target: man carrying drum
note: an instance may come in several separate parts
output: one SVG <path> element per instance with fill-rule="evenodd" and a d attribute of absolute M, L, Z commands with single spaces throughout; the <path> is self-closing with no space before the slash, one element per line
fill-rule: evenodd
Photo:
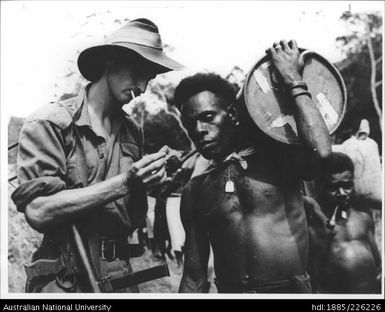
<path fill-rule="evenodd" d="M 295 41 L 287 42 L 283 40 L 267 50 L 272 65 L 279 74 L 282 85 L 287 93 L 288 105 L 293 105 L 301 148 L 281 144 L 262 135 L 250 139 L 243 126 L 237 110 L 235 93 L 228 82 L 213 74 L 197 74 L 182 81 L 175 90 L 175 101 L 181 111 L 183 123 L 199 151 L 204 157 L 211 160 L 211 164 L 204 173 L 193 178 L 182 193 L 181 215 L 186 234 L 184 271 L 179 292 L 208 292 L 207 273 L 210 243 L 213 249 L 217 288 L 219 293 L 311 293 L 311 288 L 307 272 L 308 262 L 308 231 L 301 190 L 301 180 L 313 177 L 326 165 L 331 153 L 328 130 L 320 113 L 316 107 L 298 70 L 299 51 Z"/>

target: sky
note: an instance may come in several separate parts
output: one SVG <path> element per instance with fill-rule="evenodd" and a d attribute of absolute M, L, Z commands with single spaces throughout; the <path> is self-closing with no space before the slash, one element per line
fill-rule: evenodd
<path fill-rule="evenodd" d="M 341 56 L 335 46 L 335 38 L 346 31 L 345 25 L 338 19 L 344 11 L 350 8 L 352 12 L 383 10 L 383 1 L 266 1 L 193 1 L 189 2 L 177 1 L 108 1 L 1 1 L 1 104 L 2 112 L 9 121 L 10 116 L 25 117 L 38 107 L 56 98 L 59 90 L 71 91 L 73 80 L 64 78 L 70 67 L 76 69 L 76 61 L 79 51 L 90 46 L 102 43 L 103 35 L 111 33 L 117 26 L 112 22 L 116 19 L 146 17 L 154 21 L 159 27 L 163 42 L 174 47 L 168 54 L 186 66 L 186 70 L 167 74 L 169 79 L 176 81 L 189 74 L 203 70 L 217 72 L 223 76 L 229 73 L 233 66 L 239 65 L 246 73 L 273 42 L 283 39 L 296 39 L 300 47 L 314 50 L 332 62 L 340 60 Z M 85 24 L 87 16 L 93 15 L 92 22 Z"/>

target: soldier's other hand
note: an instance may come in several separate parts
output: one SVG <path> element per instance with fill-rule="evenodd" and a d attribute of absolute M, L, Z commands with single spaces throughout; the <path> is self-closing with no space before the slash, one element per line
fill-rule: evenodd
<path fill-rule="evenodd" d="M 271 58 L 271 62 L 284 84 L 287 84 L 293 81 L 297 80 L 301 80 L 301 76 L 298 70 L 298 65 L 299 55 L 300 55 L 296 41 L 294 40 L 287 42 L 284 39 L 279 42 L 275 42 L 272 47 L 268 48 L 266 52 Z"/>
<path fill-rule="evenodd" d="M 168 157 L 168 158 L 172 156 L 174 156 L 179 157 L 180 155 L 180 151 L 178 151 L 166 145 L 164 145 L 159 151 L 161 152 L 162 151 L 166 153 L 166 157 Z"/>

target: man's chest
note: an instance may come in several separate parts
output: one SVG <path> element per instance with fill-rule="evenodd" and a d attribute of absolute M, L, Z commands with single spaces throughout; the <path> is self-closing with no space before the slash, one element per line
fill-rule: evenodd
<path fill-rule="evenodd" d="M 221 217 L 227 217 L 234 214 L 243 215 L 252 214 L 257 216 L 273 212 L 278 209 L 285 199 L 286 195 L 293 192 L 293 190 L 298 191 L 297 185 L 295 186 L 288 184 L 283 174 L 278 173 L 268 166 L 250 164 L 247 169 L 242 168 L 238 163 L 232 163 L 222 167 L 209 174 L 203 179 L 198 198 L 199 204 L 198 206 L 206 216 Z"/>
<path fill-rule="evenodd" d="M 340 242 L 362 241 L 366 241 L 368 238 L 369 230 L 367 224 L 363 218 L 358 214 L 354 212 L 349 212 L 351 213 L 347 213 L 347 218 L 338 220 L 335 229 L 335 238 L 334 238 L 336 245 Z"/>
<path fill-rule="evenodd" d="M 132 164 L 140 158 L 140 153 L 138 144 L 133 140 L 123 140 L 119 134 L 107 141 L 101 137 L 97 137 L 88 133 L 84 133 L 81 138 L 82 149 L 86 166 L 88 179 L 88 184 L 91 184 L 102 181 L 106 179 L 119 174 L 128 169 Z"/>

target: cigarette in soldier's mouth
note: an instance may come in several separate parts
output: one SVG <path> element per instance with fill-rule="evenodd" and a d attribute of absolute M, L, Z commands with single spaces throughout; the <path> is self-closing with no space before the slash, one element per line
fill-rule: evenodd
<path fill-rule="evenodd" d="M 131 89 L 130 91 L 132 98 L 132 99 L 136 98 L 135 94 Z"/>

